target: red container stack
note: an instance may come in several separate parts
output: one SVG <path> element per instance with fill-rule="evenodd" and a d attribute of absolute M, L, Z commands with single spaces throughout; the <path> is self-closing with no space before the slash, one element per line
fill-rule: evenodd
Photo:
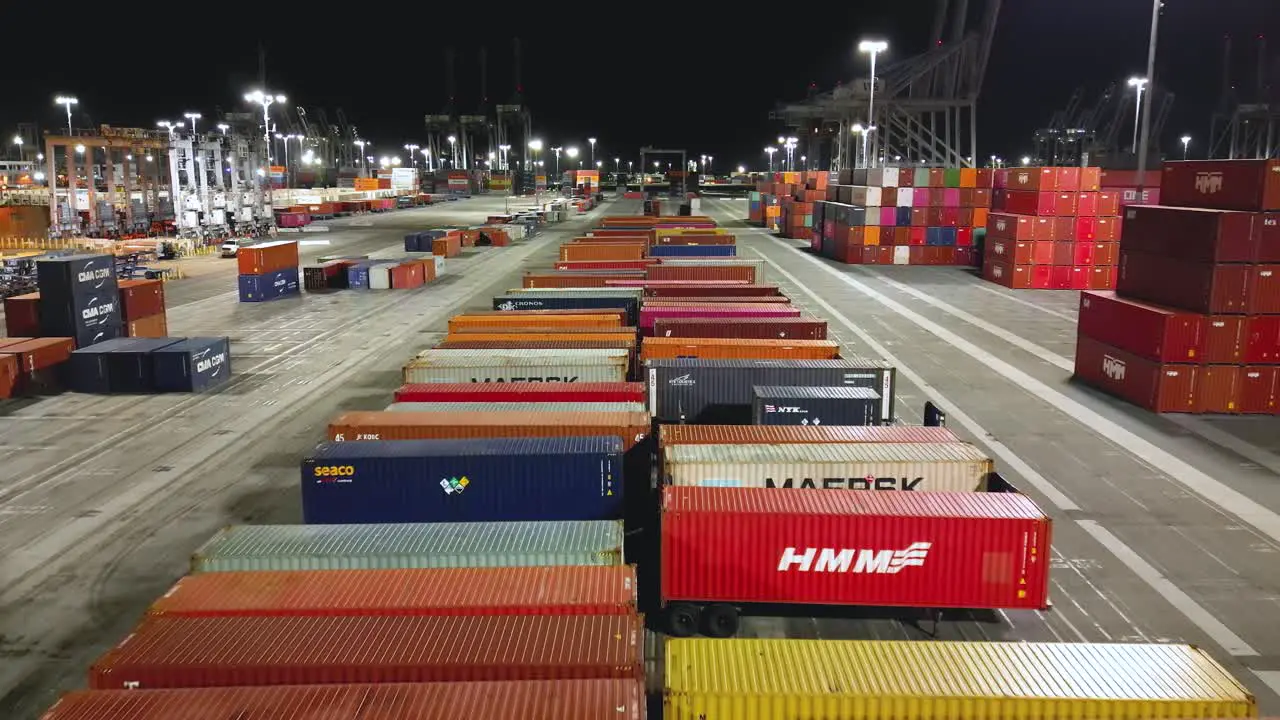
<path fill-rule="evenodd" d="M 1081 299 L 1075 374 L 1083 382 L 1154 412 L 1278 414 L 1280 403 L 1280 162 L 1272 160 L 1166 162 L 1160 196 L 1179 205 L 1125 207 L 1116 293 L 1084 293 Z"/>
<path fill-rule="evenodd" d="M 131 279 L 118 281 L 125 334 L 130 337 L 167 337 L 167 322 L 165 308 L 164 283 L 158 279 Z"/>
<path fill-rule="evenodd" d="M 1118 244 L 1121 237 L 1121 192 L 1100 188 L 1101 170 L 1090 167 L 1027 167 L 995 170 L 992 211 L 988 219 L 983 271 L 985 279 L 1013 289 L 1105 290 L 1114 288 L 1117 274 Z"/>

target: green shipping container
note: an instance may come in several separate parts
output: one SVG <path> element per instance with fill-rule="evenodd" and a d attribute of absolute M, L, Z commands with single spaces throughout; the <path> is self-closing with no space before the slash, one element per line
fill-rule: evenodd
<path fill-rule="evenodd" d="M 929 186 L 929 168 L 915 168 L 913 182 L 914 187 L 924 188 Z"/>
<path fill-rule="evenodd" d="M 959 188 L 961 180 L 961 173 L 959 168 L 948 168 L 944 170 L 944 186 L 948 188 Z"/>
<path fill-rule="evenodd" d="M 617 521 L 460 523 L 411 524 L 231 526 L 220 531 L 193 554 L 191 566 L 192 573 L 228 571 L 429 568 L 589 565 L 623 565 L 623 525 Z"/>

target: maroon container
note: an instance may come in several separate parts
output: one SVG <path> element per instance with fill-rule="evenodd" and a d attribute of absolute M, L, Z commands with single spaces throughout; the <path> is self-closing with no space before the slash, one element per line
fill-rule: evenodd
<path fill-rule="evenodd" d="M 3 303 L 5 318 L 6 334 L 10 337 L 36 337 L 41 335 L 40 309 L 40 294 L 37 292 L 4 298 Z"/>
<path fill-rule="evenodd" d="M 1280 366 L 1244 366 L 1240 373 L 1240 397 L 1239 412 L 1253 414 L 1276 414 L 1280 408 L 1277 395 L 1280 395 Z"/>
<path fill-rule="evenodd" d="M 1081 334 L 1078 334 L 1074 376 L 1086 384 L 1145 409 L 1157 412 L 1192 412 L 1195 407 L 1195 386 L 1198 367 L 1194 365 L 1158 363 Z"/>
<path fill-rule="evenodd" d="M 1029 217 L 1000 212 L 993 212 L 989 214 L 987 226 L 988 239 L 1006 239 L 1022 241 L 1029 241 L 1034 240 L 1033 233 L 1033 218 Z"/>
<path fill-rule="evenodd" d="M 683 319 L 663 319 L 655 322 L 654 337 L 726 338 L 821 340 L 827 339 L 827 323 L 821 320 L 802 318 L 726 318 L 708 319 L 687 318 Z"/>
<path fill-rule="evenodd" d="M 1056 168 L 1050 167 L 1021 167 L 997 170 L 995 174 L 995 187 L 1026 191 L 1052 191 L 1058 189 L 1058 182 L 1059 176 Z M 1078 176 L 1076 180 L 1078 186 Z"/>
<path fill-rule="evenodd" d="M 720 284 L 684 284 L 678 283 L 670 285 L 650 282 L 644 285 L 644 296 L 649 297 L 709 297 L 726 296 L 730 297 L 739 296 L 776 296 L 780 294 L 776 285 L 722 283 Z"/>
<path fill-rule="evenodd" d="M 1239 411 L 1241 385 L 1240 381 L 1241 367 L 1233 365 L 1209 365 L 1198 368 L 1194 390 L 1194 413 L 1233 414 Z"/>
<path fill-rule="evenodd" d="M 1244 348 L 1243 355 L 1243 362 L 1250 364 L 1265 364 L 1280 363 L 1280 315 L 1250 317 L 1244 324 L 1243 339 Z"/>
<path fill-rule="evenodd" d="M 1010 190 L 996 190 L 993 197 L 993 207 L 1003 212 L 1021 215 L 1040 216 L 1050 216 L 1055 215 L 1057 192 L 1041 192 Z"/>
<path fill-rule="evenodd" d="M 1254 267 L 1247 265 L 1218 265 L 1190 262 L 1159 254 L 1137 252 L 1121 249 L 1117 287 L 1119 295 L 1205 314 L 1238 314 L 1246 312 L 1249 301 L 1249 279 Z"/>
<path fill-rule="evenodd" d="M 1251 211 L 1280 210 L 1280 159 L 1248 160 L 1173 161 L 1164 163 L 1160 188 L 1162 202 L 1167 205 Z"/>
<path fill-rule="evenodd" d="M 1212 364 L 1236 364 L 1243 361 L 1246 341 L 1247 317 L 1239 315 L 1215 315 L 1204 318 L 1203 351 L 1200 358 L 1201 362 Z"/>
<path fill-rule="evenodd" d="M 1163 254 L 1188 261 L 1207 263 L 1252 263 L 1258 260 L 1264 218 L 1263 214 L 1209 209 L 1160 206 L 1135 205 L 1124 209 L 1122 248 L 1143 252 Z"/>
<path fill-rule="evenodd" d="M 1248 289 L 1249 293 L 1247 312 L 1251 314 L 1271 314 L 1280 313 L 1280 264 L 1255 265 L 1251 270 Z"/>

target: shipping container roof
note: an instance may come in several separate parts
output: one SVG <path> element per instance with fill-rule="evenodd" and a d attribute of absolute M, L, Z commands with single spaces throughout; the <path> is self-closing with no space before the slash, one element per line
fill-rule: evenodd
<path fill-rule="evenodd" d="M 615 435 L 555 437 L 499 437 L 479 439 L 377 440 L 354 442 L 321 442 L 306 461 L 319 461 L 334 458 L 419 457 L 461 457 L 527 455 L 573 455 L 618 454 L 623 450 L 621 440 Z M 392 417 L 400 417 L 406 413 L 394 413 Z M 456 418 L 461 414 L 455 413 L 450 416 Z"/>
<path fill-rule="evenodd" d="M 887 362 L 856 356 L 835 360 L 779 360 L 757 359 L 667 359 L 646 361 L 646 365 L 655 368 L 686 368 L 731 369 L 778 368 L 793 369 L 844 369 L 852 371 L 872 369 L 893 368 Z"/>
<path fill-rule="evenodd" d="M 668 463 L 746 463 L 750 464 L 801 463 L 878 463 L 901 462 L 919 463 L 942 462 L 991 462 L 988 455 L 971 444 L 960 442 L 942 443 L 833 443 L 829 444 L 809 443 L 697 444 L 675 445 L 668 447 L 664 454 Z"/>
<path fill-rule="evenodd" d="M 1028 497 L 1015 493 L 963 492 L 915 492 L 864 490 L 809 490 L 765 488 L 667 486 L 663 488 L 663 511 L 669 513 L 710 513 L 869 516 L 1040 519 L 1049 520 L 1043 511 Z"/>

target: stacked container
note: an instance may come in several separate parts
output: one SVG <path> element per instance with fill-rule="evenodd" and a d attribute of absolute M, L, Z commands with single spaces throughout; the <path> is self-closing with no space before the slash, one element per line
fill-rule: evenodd
<path fill-rule="evenodd" d="M 991 213 L 988 220 L 983 265 L 984 278 L 1013 289 L 1102 290 L 1115 288 L 1121 224 L 1119 192 L 1100 190 L 1100 169 L 1087 167 L 1029 167 L 996 170 Z"/>
<path fill-rule="evenodd" d="M 158 338 L 167 336 L 168 332 L 165 308 L 164 283 L 158 279 L 131 279 L 118 282 L 125 336 L 132 337 Z"/>
<path fill-rule="evenodd" d="M 239 248 L 237 255 L 239 278 L 239 296 L 241 302 L 263 302 L 297 295 L 301 292 L 298 245 L 297 241 L 273 241 Z"/>
<path fill-rule="evenodd" d="M 39 293 L 40 335 L 47 337 L 70 337 L 79 348 L 122 336 L 122 324 L 119 295 L 113 257 L 108 255 L 74 255 L 38 260 L 37 266 Z"/>
<path fill-rule="evenodd" d="M 1084 293 L 1081 298 L 1075 374 L 1081 381 L 1154 412 L 1277 414 L 1280 403 L 1280 160 L 1166 162 L 1160 191 L 1166 206 L 1132 205 L 1124 210 L 1117 293 Z"/>

